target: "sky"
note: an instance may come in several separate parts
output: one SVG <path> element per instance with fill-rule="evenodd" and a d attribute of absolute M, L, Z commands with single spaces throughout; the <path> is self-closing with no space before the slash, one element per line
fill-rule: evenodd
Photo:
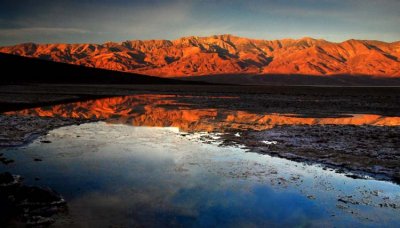
<path fill-rule="evenodd" d="M 109 41 L 121 42 L 126 40 L 145 39 L 175 39 L 186 36 L 206 36 L 220 34 L 230 34 L 238 36 L 260 39 L 275 40 L 273 39 L 312 37 L 338 42 L 350 39 L 359 39 L 380 40 L 390 42 L 400 40 L 400 0 L 169 0 L 96 0 L 0 0 L 0 46 L 29 42 L 42 43 L 103 43 Z"/>

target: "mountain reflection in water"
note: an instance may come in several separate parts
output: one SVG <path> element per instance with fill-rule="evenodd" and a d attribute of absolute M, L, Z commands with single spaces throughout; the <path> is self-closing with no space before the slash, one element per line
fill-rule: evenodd
<path fill-rule="evenodd" d="M 193 96 L 163 95 L 133 95 L 129 96 L 109 98 L 44 107 L 28 109 L 14 112 L 9 112 L 6 114 L 19 115 L 27 115 L 47 117 L 61 117 L 90 119 L 92 118 L 105 120 L 110 123 L 120 123 L 139 126 L 176 127 L 186 132 L 205 131 L 209 132 L 214 131 L 222 132 L 231 129 L 241 129 L 262 130 L 271 128 L 278 125 L 326 125 L 330 124 L 341 125 L 364 125 L 387 126 L 400 126 L 400 117 L 388 117 L 371 114 L 358 114 L 339 117 L 304 117 L 293 114 L 283 114 L 279 113 L 263 114 L 239 110 L 229 110 L 225 108 L 210 107 L 208 108 L 199 107 L 190 103 L 180 102 L 181 98 L 197 98 Z M 234 101 L 235 97 L 205 97 L 208 99 L 226 99 L 226 103 Z"/>

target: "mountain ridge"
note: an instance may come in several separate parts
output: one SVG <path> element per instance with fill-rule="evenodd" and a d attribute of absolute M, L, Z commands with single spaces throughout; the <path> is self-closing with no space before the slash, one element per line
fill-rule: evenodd
<path fill-rule="evenodd" d="M 12 46 L 0 47 L 0 52 L 92 67 L 166 77 L 178 77 L 228 74 L 256 74 L 279 74 L 314 75 L 320 76 L 329 75 L 365 75 L 381 77 L 400 77 L 400 41 L 388 42 L 373 40 L 359 40 L 351 39 L 338 43 L 325 40 L 306 37 L 298 39 L 264 40 L 240 37 L 228 34 L 203 37 L 193 36 L 184 37 L 174 40 L 129 40 L 121 42 L 108 42 L 101 44 L 44 44 L 26 43 Z"/>

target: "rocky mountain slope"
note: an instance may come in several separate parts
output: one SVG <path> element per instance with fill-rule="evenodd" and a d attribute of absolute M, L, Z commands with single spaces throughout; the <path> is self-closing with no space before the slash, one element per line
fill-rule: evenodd
<path fill-rule="evenodd" d="M 400 41 L 390 43 L 378 41 L 356 40 L 348 40 L 344 42 L 337 43 L 311 38 L 274 40 L 272 41 L 243 38 L 230 35 L 217 35 L 208 37 L 186 37 L 171 41 L 167 40 L 135 40 L 119 43 L 109 42 L 102 44 L 40 44 L 28 43 L 0 48 L 0 52 L 45 59 L 99 68 L 139 73 L 165 77 L 232 74 L 294 74 L 317 75 L 335 75 L 339 74 L 364 75 L 391 77 L 400 77 Z"/>

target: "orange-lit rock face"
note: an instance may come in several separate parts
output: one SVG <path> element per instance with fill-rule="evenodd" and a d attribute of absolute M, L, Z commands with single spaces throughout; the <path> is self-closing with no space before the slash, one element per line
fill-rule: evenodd
<path fill-rule="evenodd" d="M 223 109 L 198 109 L 194 108 L 189 104 L 179 103 L 179 97 L 174 95 L 136 95 L 131 96 L 112 98 L 107 98 L 93 101 L 81 102 L 69 104 L 57 105 L 50 107 L 36 108 L 6 113 L 16 115 L 29 115 L 53 117 L 91 118 L 95 118 L 102 119 L 111 123 L 120 123 L 141 126 L 177 127 L 184 131 L 190 132 L 201 131 L 212 131 L 223 132 L 229 130 L 251 129 L 256 130 L 262 130 L 271 128 L 278 125 L 323 125 L 327 124 L 346 125 L 362 125 L 395 126 L 400 126 L 400 117 L 383 117 L 378 115 L 358 114 L 350 117 L 332 118 L 318 118 L 300 117 L 288 114 L 267 114 L 263 115 L 242 111 L 235 111 Z M 227 97 L 224 99 L 234 99 L 234 97 Z"/>
<path fill-rule="evenodd" d="M 0 52 L 42 58 L 51 60 L 107 69 L 148 74 L 165 77 L 224 74 L 298 74 L 321 75 L 344 74 L 400 77 L 400 42 L 387 43 L 378 41 L 350 40 L 340 43 L 336 43 L 308 38 L 296 40 L 288 39 L 271 41 L 250 39 L 226 35 L 206 37 L 187 37 L 172 41 L 165 40 L 133 41 L 126 41 L 121 43 L 89 44 L 24 44 L 0 48 Z"/>

